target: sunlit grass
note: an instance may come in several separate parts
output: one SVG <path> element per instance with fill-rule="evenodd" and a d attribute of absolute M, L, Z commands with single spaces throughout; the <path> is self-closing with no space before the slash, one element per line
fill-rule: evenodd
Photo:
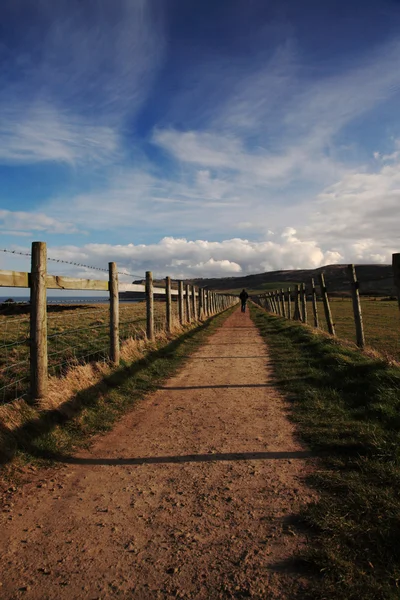
<path fill-rule="evenodd" d="M 397 302 L 384 300 L 379 298 L 361 297 L 361 303 L 366 344 L 388 357 L 400 361 L 400 313 Z M 332 315 L 338 337 L 354 342 L 356 341 L 352 302 L 349 298 L 342 299 L 336 298 L 330 298 Z M 322 302 L 318 302 L 318 308 L 321 329 L 327 330 Z M 308 302 L 308 323 L 313 324 L 311 303 Z"/>

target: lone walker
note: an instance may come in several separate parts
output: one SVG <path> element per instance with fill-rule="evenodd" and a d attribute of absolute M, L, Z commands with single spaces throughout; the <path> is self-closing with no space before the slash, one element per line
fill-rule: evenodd
<path fill-rule="evenodd" d="M 245 289 L 243 289 L 239 296 L 239 297 L 241 301 L 241 311 L 244 312 L 245 312 L 246 308 L 246 303 L 249 296 Z"/>

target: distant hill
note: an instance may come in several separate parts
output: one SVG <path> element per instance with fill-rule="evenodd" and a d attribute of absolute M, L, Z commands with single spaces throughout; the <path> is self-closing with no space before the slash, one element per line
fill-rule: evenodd
<path fill-rule="evenodd" d="M 315 269 L 303 270 L 283 270 L 238 277 L 212 278 L 201 278 L 188 281 L 196 286 L 205 287 L 220 291 L 230 291 L 237 294 L 243 287 L 249 291 L 258 293 L 281 287 L 286 288 L 303 282 L 309 287 L 312 277 L 318 285 L 318 276 L 322 271 L 324 274 L 328 292 L 341 295 L 349 293 L 349 281 L 347 271 L 347 265 L 329 265 Z M 357 276 L 360 283 L 360 293 L 365 295 L 392 296 L 396 295 L 393 279 L 392 265 L 379 265 L 375 264 L 369 265 L 356 265 Z"/>

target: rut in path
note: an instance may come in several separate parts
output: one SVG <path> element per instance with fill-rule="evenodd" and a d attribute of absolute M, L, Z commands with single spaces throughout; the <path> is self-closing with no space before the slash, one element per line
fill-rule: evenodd
<path fill-rule="evenodd" d="M 286 405 L 271 383 L 268 350 L 248 315 L 236 310 L 190 359 L 177 376 L 140 403 L 108 434 L 98 439 L 91 449 L 66 460 L 62 468 L 39 473 L 15 494 L 12 512 L 2 514 L 0 597 L 4 600 L 14 598 L 50 599 L 109 598 L 161 599 L 173 597 L 207 599 L 252 597 L 261 599 L 292 598 L 300 577 L 290 567 L 290 559 L 301 551 L 305 539 L 288 524 L 301 505 L 313 499 L 313 494 L 302 481 L 311 467 L 308 454 L 294 437 L 293 426 L 286 417 Z"/>

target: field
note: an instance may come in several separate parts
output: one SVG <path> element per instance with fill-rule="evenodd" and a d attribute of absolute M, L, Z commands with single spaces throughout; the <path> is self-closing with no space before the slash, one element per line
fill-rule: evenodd
<path fill-rule="evenodd" d="M 56 375 L 63 372 L 72 366 L 90 360 L 107 360 L 109 353 L 109 306 L 105 304 L 93 305 L 48 305 L 48 355 L 50 375 Z M 28 391 L 29 373 L 29 313 L 13 315 L 0 314 L 0 403 L 20 397 Z M 121 342 L 130 338 L 141 339 L 145 336 L 146 326 L 146 308 L 144 302 L 120 305 L 120 336 Z M 165 329 L 165 302 L 155 302 L 155 333 Z M 172 304 L 173 323 L 177 321 L 177 302 Z"/>
<path fill-rule="evenodd" d="M 251 295 L 255 295 L 271 291 L 274 291 L 278 289 L 282 289 L 287 290 L 289 286 L 292 292 L 297 284 L 298 283 L 289 281 L 290 282 L 284 281 L 286 282 L 267 282 L 261 283 L 252 287 L 245 288 L 247 292 Z M 233 288 L 228 290 L 224 290 L 224 292 L 239 295 L 243 288 Z"/>
<path fill-rule="evenodd" d="M 366 344 L 389 358 L 400 361 L 400 323 L 398 303 L 394 301 L 386 301 L 379 298 L 361 297 L 361 302 Z M 332 314 L 336 329 L 336 334 L 340 338 L 355 342 L 355 329 L 351 299 L 347 298 L 342 299 L 334 298 L 330 300 Z M 318 311 L 321 329 L 327 330 L 322 303 L 318 301 Z M 308 323 L 313 323 L 311 302 L 308 302 Z"/>

